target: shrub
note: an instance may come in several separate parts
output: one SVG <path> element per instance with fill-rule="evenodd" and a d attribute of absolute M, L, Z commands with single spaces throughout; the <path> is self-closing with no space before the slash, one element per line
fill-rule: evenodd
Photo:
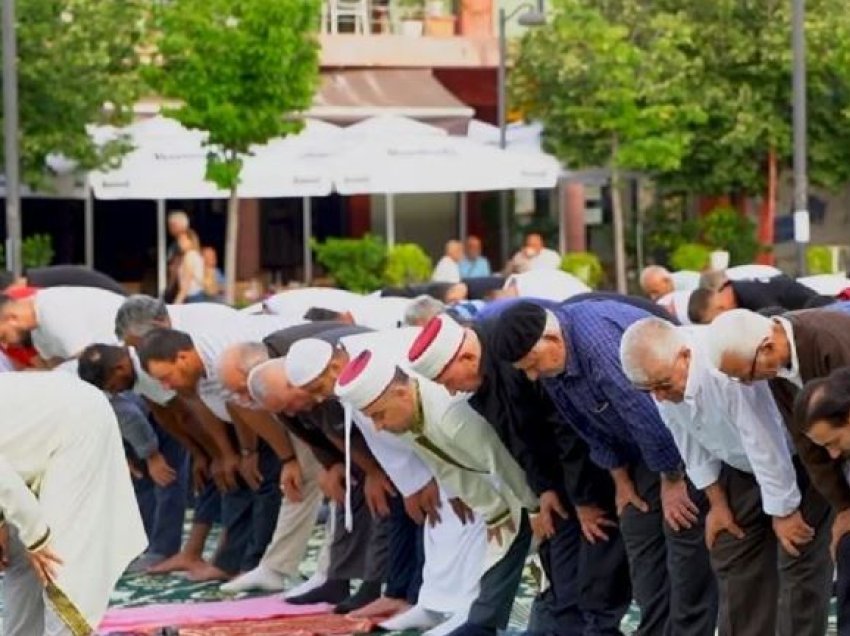
<path fill-rule="evenodd" d="M 24 270 L 31 268 L 45 267 L 51 264 L 55 255 L 52 243 L 52 237 L 47 234 L 32 235 L 22 240 L 21 247 L 21 253 L 22 265 Z M 5 267 L 6 263 L 4 246 L 0 245 L 0 266 Z"/>
<path fill-rule="evenodd" d="M 424 282 L 429 280 L 433 266 L 430 258 L 419 245 L 411 243 L 397 245 L 390 249 L 387 255 L 383 273 L 383 279 L 386 284 L 392 286 L 402 286 Z"/>
<path fill-rule="evenodd" d="M 588 252 L 572 252 L 564 255 L 562 259 L 561 266 L 562 270 L 575 276 L 581 280 L 594 290 L 604 281 L 605 273 L 601 263 L 596 255 Z"/>
<path fill-rule="evenodd" d="M 730 255 L 730 265 L 752 264 L 759 249 L 759 245 L 756 235 L 756 225 L 750 218 L 731 207 L 725 206 L 716 208 L 709 213 L 700 220 L 700 227 L 703 240 L 711 249 L 728 251 Z"/>
<path fill-rule="evenodd" d="M 339 287 L 361 293 L 374 291 L 382 286 L 384 269 L 386 258 L 386 246 L 382 240 L 367 234 L 362 239 L 329 238 L 323 244 L 313 240 L 312 246 L 316 253 L 317 260 L 327 271 Z"/>
<path fill-rule="evenodd" d="M 834 273 L 833 266 L 832 250 L 827 246 L 818 245 L 808 247 L 806 254 L 807 267 L 808 273 L 812 275 L 823 274 L 830 274 Z"/>
<path fill-rule="evenodd" d="M 705 245 L 697 243 L 684 243 L 675 249 L 670 258 L 670 264 L 674 270 L 681 270 L 702 271 L 709 265 L 710 259 L 711 248 Z"/>

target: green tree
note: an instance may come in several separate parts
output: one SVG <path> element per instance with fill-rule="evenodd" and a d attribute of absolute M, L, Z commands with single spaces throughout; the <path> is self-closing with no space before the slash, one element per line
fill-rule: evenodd
<path fill-rule="evenodd" d="M 120 139 L 98 147 L 85 129 L 88 124 L 125 124 L 131 120 L 134 104 L 142 87 L 139 77 L 139 47 L 145 36 L 145 2 L 138 0 L 107 1 L 103 0 L 17 0 L 17 24 L 21 167 L 23 181 L 36 188 L 44 184 L 45 162 L 48 155 L 58 153 L 75 161 L 81 169 L 92 169 L 114 164 L 129 147 Z"/>
<path fill-rule="evenodd" d="M 243 161 L 253 145 L 263 144 L 273 138 L 298 132 L 304 124 L 298 115 L 310 106 L 318 80 L 318 46 L 315 34 L 319 21 L 319 1 L 315 0 L 174 0 L 162 8 L 159 22 L 161 29 L 157 44 L 161 62 L 153 76 L 154 84 L 164 96 L 180 100 L 181 106 L 166 112 L 187 127 L 207 131 L 209 148 L 206 178 L 229 193 L 225 263 L 227 300 L 234 301 L 238 220 L 238 188 Z"/>
<path fill-rule="evenodd" d="M 555 0 L 552 20 L 544 27 L 529 32 L 523 39 L 512 75 L 512 97 L 523 113 L 544 123 L 544 145 L 572 168 L 604 167 L 609 169 L 612 195 L 617 289 L 626 292 L 625 233 L 621 195 L 622 172 L 633 170 L 656 173 L 677 170 L 692 141 L 692 126 L 706 119 L 702 110 L 689 91 L 689 77 L 700 74 L 700 57 L 693 55 L 691 27 L 675 13 L 648 10 L 646 4 L 635 0 L 605 3 L 588 0 Z M 608 13 L 628 16 L 618 24 L 607 17 Z"/>

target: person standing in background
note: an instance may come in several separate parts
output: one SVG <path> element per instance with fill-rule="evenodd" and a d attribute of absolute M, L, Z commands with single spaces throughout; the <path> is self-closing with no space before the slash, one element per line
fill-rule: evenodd
<path fill-rule="evenodd" d="M 190 229 L 180 235 L 177 240 L 181 255 L 178 279 L 178 291 L 173 303 L 178 304 L 201 302 L 206 302 L 208 298 L 203 287 L 206 279 L 205 264 L 200 249 L 200 244 L 197 234 Z"/>

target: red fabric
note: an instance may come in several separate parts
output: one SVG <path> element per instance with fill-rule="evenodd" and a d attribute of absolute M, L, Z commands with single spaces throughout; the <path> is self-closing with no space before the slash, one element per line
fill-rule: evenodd
<path fill-rule="evenodd" d="M 434 341 L 442 328 L 442 322 L 439 316 L 434 316 L 425 325 L 413 343 L 408 354 L 408 358 L 410 362 L 414 362 L 422 356 L 422 355 Z"/>
<path fill-rule="evenodd" d="M 368 364 L 372 356 L 371 352 L 369 350 L 365 350 L 353 360 L 343 370 L 338 380 L 340 386 L 342 387 L 348 385 L 361 375 Z"/>
<path fill-rule="evenodd" d="M 836 296 L 837 299 L 843 301 L 850 301 L 850 287 L 849 287 L 847 288 L 846 288 Z"/>
<path fill-rule="evenodd" d="M 313 616 L 292 617 L 224 623 L 198 624 L 179 628 L 181 636 L 339 636 L 358 633 L 369 633 L 374 627 L 374 623 L 367 619 L 355 619 L 344 616 L 330 614 Z M 146 633 L 153 636 L 154 630 Z"/>
<path fill-rule="evenodd" d="M 32 347 L 16 345 L 7 345 L 2 347 L 3 352 L 14 362 L 19 365 L 25 367 L 29 367 L 33 366 L 33 361 L 38 355 L 37 351 Z M 32 296 L 36 293 L 37 288 L 26 286 L 19 286 L 6 289 L 3 293 L 14 300 L 18 300 Z"/>

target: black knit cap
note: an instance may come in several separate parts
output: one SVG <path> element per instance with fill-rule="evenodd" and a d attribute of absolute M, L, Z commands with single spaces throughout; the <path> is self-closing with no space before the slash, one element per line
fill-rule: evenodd
<path fill-rule="evenodd" d="M 497 358 L 511 363 L 515 363 L 527 355 L 543 335 L 547 319 L 545 309 L 539 305 L 525 301 L 520 301 L 512 305 L 501 314 L 496 321 L 492 334 L 492 341 L 493 353 Z"/>

